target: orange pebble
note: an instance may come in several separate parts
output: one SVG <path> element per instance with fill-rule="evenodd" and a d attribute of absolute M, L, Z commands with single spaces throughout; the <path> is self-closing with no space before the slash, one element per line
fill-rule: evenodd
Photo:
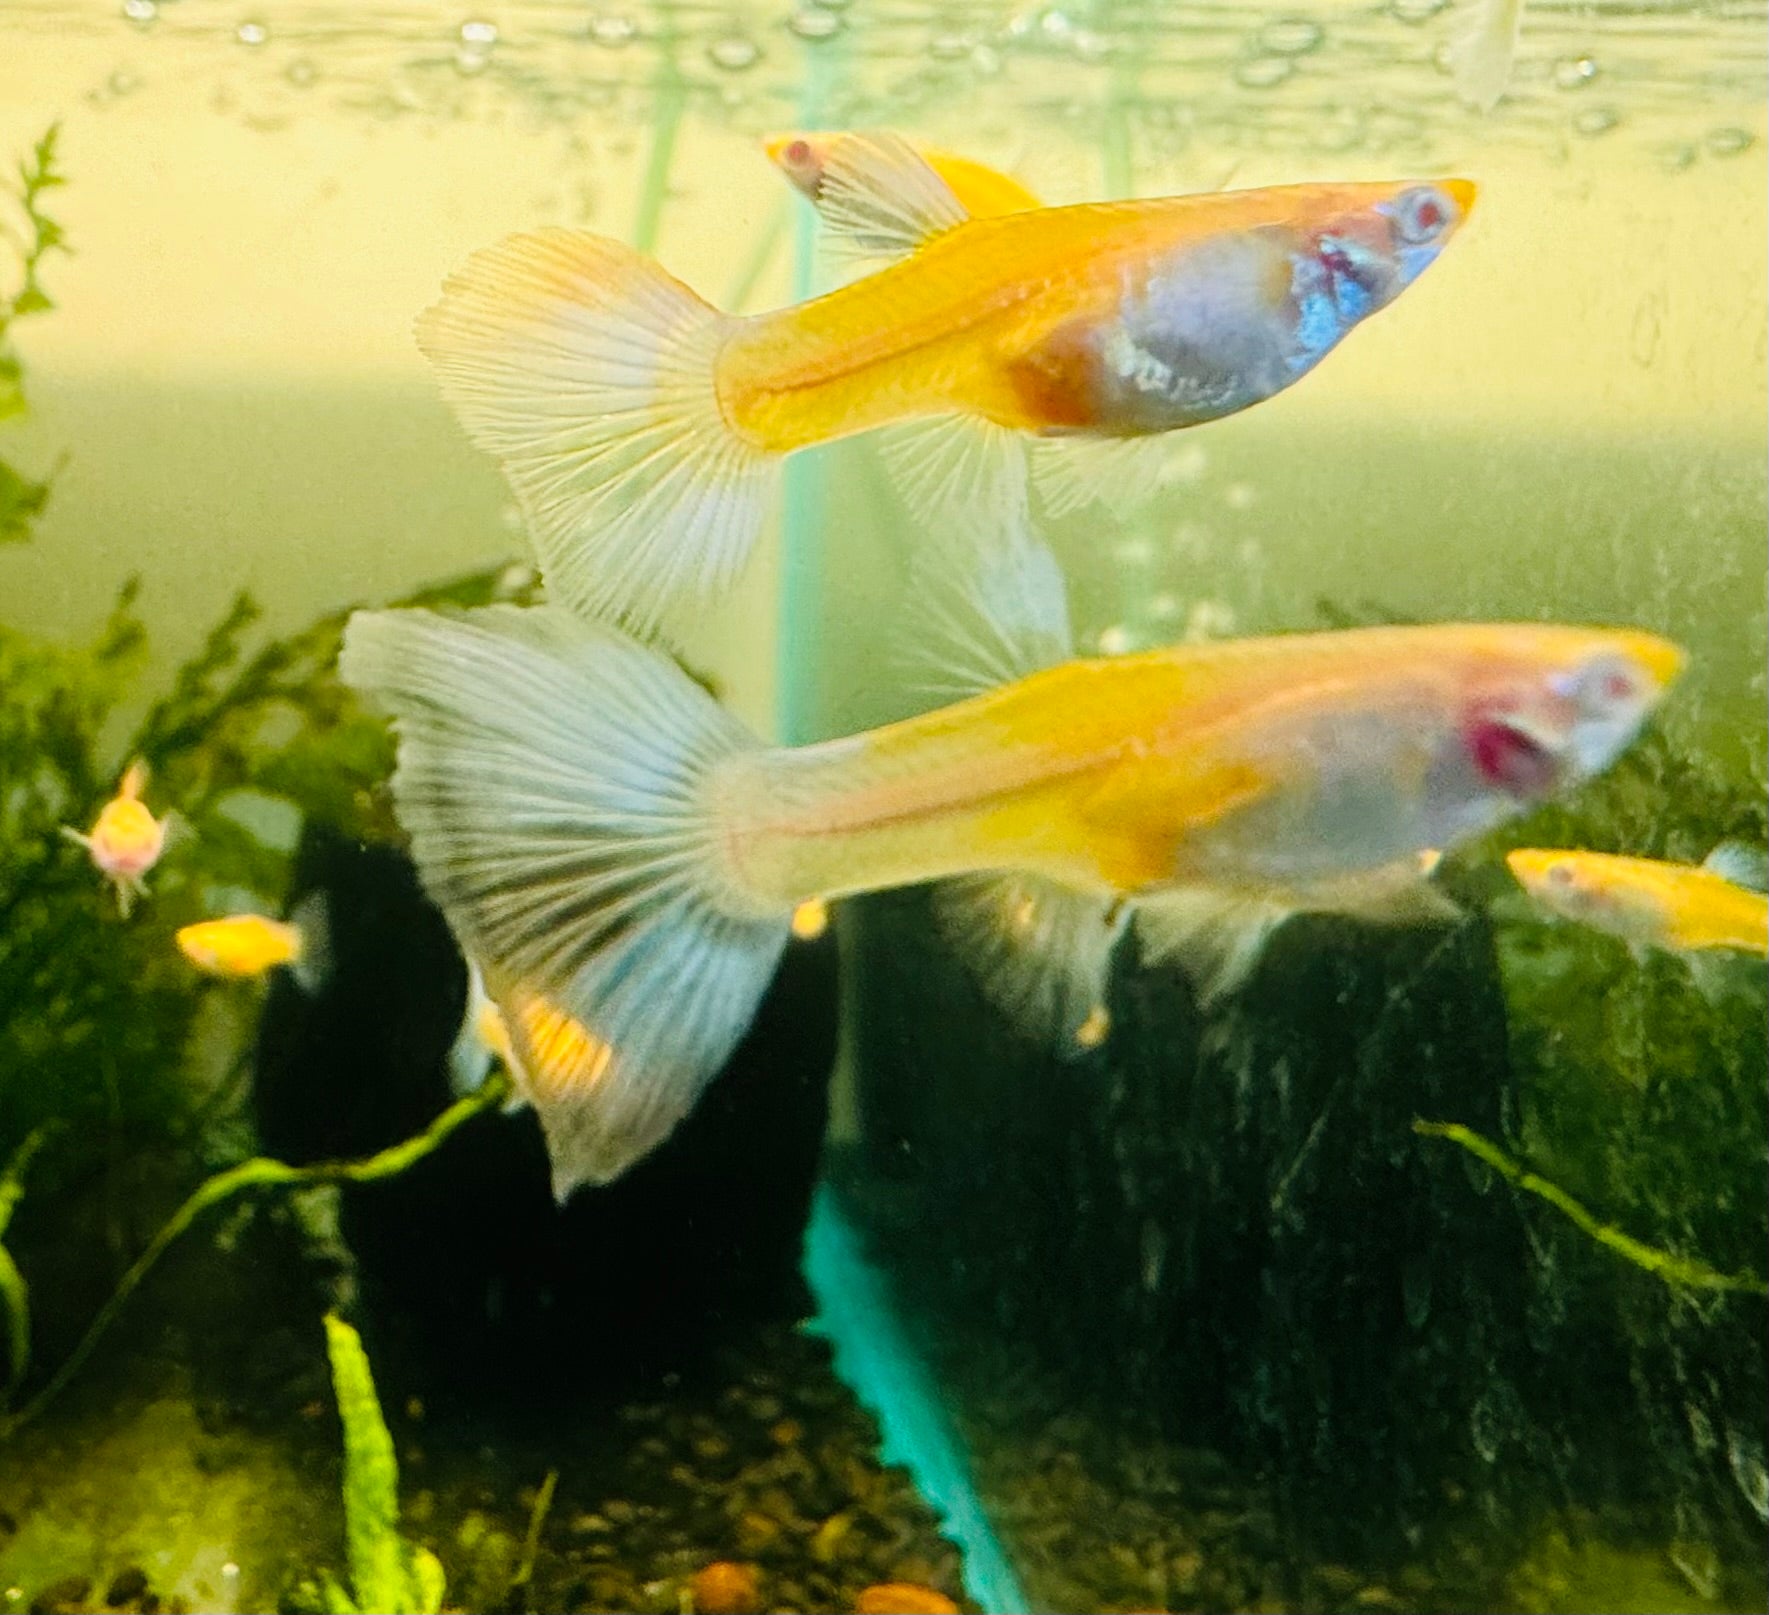
<path fill-rule="evenodd" d="M 718 1560 L 707 1565 L 694 1575 L 691 1584 L 693 1607 L 697 1615 L 758 1615 L 763 1607 L 757 1573 L 751 1565 Z"/>
<path fill-rule="evenodd" d="M 960 1607 L 944 1595 L 928 1587 L 905 1583 L 887 1583 L 870 1586 L 860 1593 L 855 1604 L 855 1615 L 956 1615 Z"/>

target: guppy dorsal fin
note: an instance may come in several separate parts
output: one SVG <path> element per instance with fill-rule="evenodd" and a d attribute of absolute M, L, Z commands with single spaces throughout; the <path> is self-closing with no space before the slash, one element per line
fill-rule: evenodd
<path fill-rule="evenodd" d="M 830 138 L 812 198 L 825 229 L 840 243 L 864 253 L 904 256 L 972 217 L 949 185 L 917 150 L 899 136 L 885 131 L 858 131 Z"/>
<path fill-rule="evenodd" d="M 1075 654 L 1064 578 L 1052 552 L 1021 523 L 1005 541 L 974 556 L 947 551 L 926 554 L 915 566 L 902 610 L 908 629 L 901 661 L 920 692 L 953 701 L 992 690 L 1069 660 Z"/>

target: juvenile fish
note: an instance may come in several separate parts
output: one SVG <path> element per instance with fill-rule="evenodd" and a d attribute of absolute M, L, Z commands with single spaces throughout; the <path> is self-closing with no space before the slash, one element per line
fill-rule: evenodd
<path fill-rule="evenodd" d="M 1742 855 L 1736 847 L 1723 847 L 1701 865 L 1567 849 L 1517 849 L 1506 856 L 1512 874 L 1535 901 L 1556 914 L 1615 935 L 1636 948 L 1651 947 L 1679 953 L 1727 948 L 1769 957 L 1769 898 L 1762 889 L 1761 856 Z"/>
<path fill-rule="evenodd" d="M 148 782 L 148 766 L 139 759 L 129 764 L 119 784 L 117 794 L 102 807 L 90 830 L 84 833 L 64 824 L 61 834 L 85 848 L 95 868 L 113 885 L 122 916 L 129 917 L 135 897 L 147 895 L 145 877 L 158 862 L 166 845 L 169 821 L 156 818 L 141 798 Z"/>
<path fill-rule="evenodd" d="M 329 973 L 329 933 L 323 899 L 315 896 L 298 905 L 288 920 L 279 920 L 255 913 L 244 913 L 193 923 L 175 932 L 176 946 L 191 963 L 208 974 L 233 979 L 253 979 L 287 967 L 305 989 L 313 991 Z"/>
<path fill-rule="evenodd" d="M 400 740 L 394 794 L 423 882 L 485 974 L 549 1141 L 556 1193 L 613 1179 L 665 1137 L 721 1067 L 748 1025 L 803 903 L 939 880 L 942 921 L 996 999 L 1029 1032 L 1086 1048 L 1107 1036 L 1103 988 L 1121 932 L 1134 922 L 1147 958 L 1175 958 L 1207 996 L 1232 988 L 1286 913 L 1319 907 L 1413 920 L 1448 912 L 1419 872 L 1419 851 L 1450 846 L 1605 768 L 1629 741 L 1682 661 L 1676 647 L 1643 632 L 1534 625 L 1395 627 L 1176 647 L 1132 656 L 1041 665 L 1065 649 L 1059 577 L 1036 556 L 977 607 L 974 668 L 1013 681 L 917 718 L 799 749 L 764 747 L 663 655 L 557 607 L 357 613 L 347 630 L 341 672 L 395 715 Z M 524 1000 L 536 999 L 594 1041 L 567 1080 L 527 1080 L 548 1032 L 524 1023 Z"/>
<path fill-rule="evenodd" d="M 899 261 L 806 303 L 748 317 L 725 316 L 631 247 L 582 231 L 555 229 L 514 236 L 472 255 L 417 323 L 417 339 L 470 438 L 499 459 L 526 518 L 554 601 L 646 634 L 726 590 L 747 561 L 785 455 L 873 428 L 899 426 L 892 457 L 916 510 L 941 526 L 994 537 L 1016 525 L 1027 504 L 1027 441 L 1140 439 L 1232 415 L 1291 386 L 1426 270 L 1466 219 L 1476 194 L 1471 182 L 1331 184 L 1049 208 L 970 219 L 945 181 L 900 139 L 869 136 L 868 205 L 885 196 L 926 241 Z"/>

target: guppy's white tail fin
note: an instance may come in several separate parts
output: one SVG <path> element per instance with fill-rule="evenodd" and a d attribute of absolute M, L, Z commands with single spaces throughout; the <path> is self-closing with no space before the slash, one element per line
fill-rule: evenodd
<path fill-rule="evenodd" d="M 348 627 L 340 666 L 345 680 L 393 712 L 400 740 L 393 794 L 423 881 L 483 974 L 510 1036 L 512 1076 L 543 1124 L 560 1200 L 584 1183 L 608 1183 L 661 1142 L 695 1103 L 747 1029 L 789 934 L 790 912 L 773 913 L 750 898 L 727 871 L 707 782 L 721 761 L 758 743 L 665 656 L 557 608 L 493 607 L 447 617 L 424 611 L 356 613 Z"/>
<path fill-rule="evenodd" d="M 730 430 L 719 407 L 714 374 L 719 350 L 734 323 L 633 248 L 586 232 L 558 228 L 512 236 L 471 256 L 417 322 L 416 337 L 470 438 L 500 461 L 530 528 L 552 598 L 590 616 L 612 619 L 645 636 L 724 592 L 741 572 L 765 518 L 779 457 L 759 451 Z"/>

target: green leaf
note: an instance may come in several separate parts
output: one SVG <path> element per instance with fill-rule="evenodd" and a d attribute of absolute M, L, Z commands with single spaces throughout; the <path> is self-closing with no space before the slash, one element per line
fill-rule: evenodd
<path fill-rule="evenodd" d="M 398 1472 L 392 1439 L 382 1415 L 368 1359 L 356 1330 L 332 1313 L 324 1318 L 333 1381 L 344 1431 L 344 1497 L 348 1554 L 353 1593 L 358 1607 L 394 1615 L 416 1615 L 407 1582 L 404 1545 L 397 1533 Z"/>

